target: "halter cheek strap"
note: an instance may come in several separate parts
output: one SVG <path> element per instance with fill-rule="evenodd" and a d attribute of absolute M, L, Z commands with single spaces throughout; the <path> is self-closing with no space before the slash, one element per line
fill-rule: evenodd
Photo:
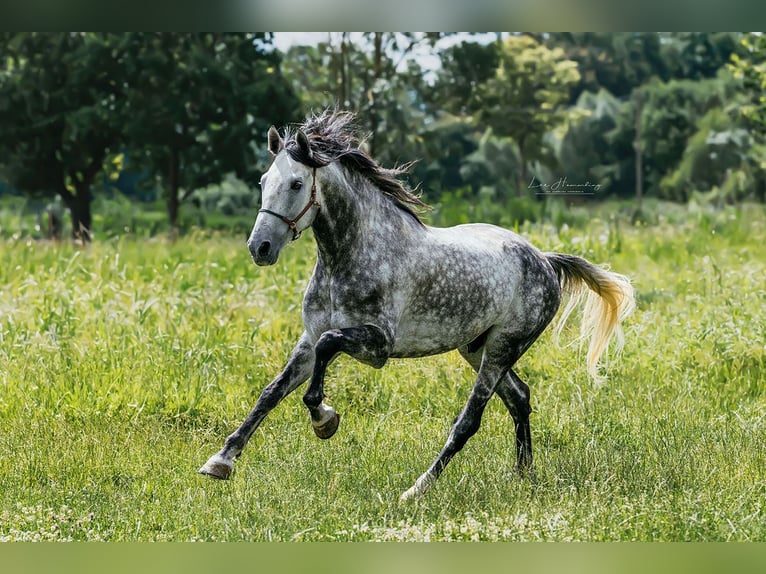
<path fill-rule="evenodd" d="M 308 202 L 301 212 L 293 219 L 290 219 L 283 215 L 268 209 L 260 209 L 259 211 L 276 217 L 286 223 L 293 233 L 293 241 L 298 239 L 302 233 L 297 228 L 297 224 L 308 212 L 313 207 L 322 208 L 316 198 L 316 168 L 313 168 L 311 194 Z"/>

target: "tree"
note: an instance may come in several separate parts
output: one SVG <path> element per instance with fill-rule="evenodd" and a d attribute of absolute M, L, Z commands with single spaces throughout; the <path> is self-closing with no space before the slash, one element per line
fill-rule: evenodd
<path fill-rule="evenodd" d="M 619 161 L 619 149 L 608 140 L 607 134 L 616 127 L 618 115 L 623 104 L 606 89 L 601 89 L 598 93 L 584 92 L 579 97 L 575 108 L 579 113 L 570 121 L 566 132 L 557 149 L 557 157 L 561 170 L 571 181 L 580 182 L 592 181 L 600 185 L 599 197 L 619 191 L 621 186 L 614 181 L 605 166 L 610 166 Z M 628 161 L 632 160 L 632 156 L 628 154 Z M 630 153 L 629 147 L 625 152 Z"/>
<path fill-rule="evenodd" d="M 418 132 L 418 156 L 421 160 L 414 165 L 412 171 L 413 178 L 420 182 L 427 201 L 437 201 L 442 192 L 456 189 L 469 185 L 475 192 L 478 188 L 473 179 L 466 178 L 474 174 L 464 172 L 462 164 L 467 157 L 477 149 L 478 141 L 475 126 L 463 116 L 442 113 L 439 117 L 429 122 Z"/>
<path fill-rule="evenodd" d="M 566 59 L 562 49 L 550 49 L 528 36 L 512 35 L 503 40 L 499 55 L 499 64 L 494 76 L 477 88 L 477 96 L 471 106 L 482 124 L 493 129 L 496 135 L 512 138 L 518 147 L 519 161 L 518 191 L 521 196 L 527 184 L 527 162 L 534 161 L 550 163 L 552 155 L 544 140 L 545 134 L 563 123 L 569 114 L 565 106 L 570 97 L 570 90 L 580 78 L 576 62 Z"/>
<path fill-rule="evenodd" d="M 462 116 L 470 114 L 476 107 L 475 100 L 479 87 L 495 76 L 499 63 L 500 42 L 481 43 L 472 41 L 464 41 L 446 49 L 440 54 L 441 65 L 434 83 L 426 91 L 426 101 L 436 110 Z"/>
<path fill-rule="evenodd" d="M 241 179 L 254 184 L 265 161 L 261 144 L 270 125 L 296 120 L 298 100 L 280 72 L 280 54 L 271 48 L 269 34 L 206 34 L 133 33 L 125 36 L 123 43 L 126 55 L 122 61 L 130 77 L 127 105 L 123 114 L 130 155 L 135 163 L 155 174 L 167 193 L 167 209 L 171 227 L 176 228 L 180 204 L 197 189 L 222 181 L 227 173 L 234 173 Z"/>
<path fill-rule="evenodd" d="M 696 123 L 697 129 L 688 140 L 682 156 L 675 169 L 663 177 L 660 182 L 661 195 L 679 200 L 689 197 L 690 191 L 711 192 L 719 202 L 726 201 L 741 201 L 753 194 L 753 182 L 747 162 L 754 144 L 751 134 L 737 120 L 736 113 L 728 112 L 719 107 L 714 107 Z"/>
<path fill-rule="evenodd" d="M 745 120 L 745 125 L 754 140 L 746 162 L 749 172 L 753 174 L 755 193 L 761 202 L 766 201 L 766 94 L 766 46 L 766 35 L 752 33 L 745 36 L 741 42 L 744 49 L 744 55 L 732 54 L 729 68 L 744 89 L 742 96 L 743 101 L 740 108 L 741 118 Z"/>
<path fill-rule="evenodd" d="M 724 78 L 697 81 L 687 80 L 674 80 L 665 83 L 653 81 L 642 88 L 642 98 L 641 125 L 644 154 L 645 175 L 647 188 L 661 195 L 664 188 L 660 185 L 662 178 L 680 162 L 690 139 L 694 134 L 700 121 L 711 109 L 723 106 L 730 88 Z M 680 190 L 683 194 L 674 198 L 685 202 L 691 189 Z"/>
<path fill-rule="evenodd" d="M 502 197 L 504 190 L 514 186 L 514 179 L 520 168 L 520 159 L 514 142 L 507 138 L 499 138 L 493 137 L 492 128 L 488 128 L 479 140 L 477 149 L 464 157 L 460 165 L 460 173 L 462 178 L 473 187 L 475 192 L 495 199 Z"/>
<path fill-rule="evenodd" d="M 715 77 L 720 69 L 724 68 L 733 56 L 745 55 L 746 51 L 740 41 L 741 33 L 723 32 L 675 32 L 660 34 L 662 45 L 662 55 L 671 77 L 679 79 L 692 79 L 697 80 Z"/>
<path fill-rule="evenodd" d="M 744 55 L 732 54 L 729 68 L 745 90 L 745 99 L 744 104 L 741 108 L 741 114 L 747 120 L 749 128 L 754 131 L 759 142 L 766 143 L 766 85 L 766 36 L 759 34 L 749 34 L 742 39 L 742 45 L 745 50 Z"/>
<path fill-rule="evenodd" d="M 122 105 L 124 79 L 119 61 L 121 55 L 117 36 L 103 33 L 69 33 L 65 34 L 33 33 L 4 34 L 0 41 L 0 168 L 6 181 L 22 192 L 45 196 L 60 196 L 71 215 L 73 236 L 88 242 L 91 237 L 91 186 L 119 145 L 121 132 L 115 110 Z"/>
<path fill-rule="evenodd" d="M 687 201 L 692 186 L 661 185 L 663 178 L 678 167 L 692 136 L 697 133 L 702 119 L 713 109 L 723 107 L 726 101 L 733 97 L 734 85 L 723 71 L 719 77 L 702 80 L 674 80 L 663 82 L 655 79 L 636 89 L 640 90 L 640 113 L 637 118 L 636 104 L 639 98 L 634 98 L 622 103 L 614 117 L 614 127 L 603 135 L 610 146 L 603 163 L 593 170 L 602 177 L 606 185 L 622 196 L 630 196 L 633 192 L 636 183 L 635 146 L 637 124 L 641 131 L 642 171 L 647 195 L 660 196 L 680 201 Z M 672 190 L 674 195 L 664 195 Z"/>
<path fill-rule="evenodd" d="M 671 76 L 663 46 L 663 39 L 659 34 L 647 32 L 630 33 L 626 32 L 577 32 L 575 33 L 553 33 L 545 35 L 545 45 L 554 49 L 562 49 L 567 58 L 576 62 L 580 73 L 579 79 L 572 88 L 570 103 L 574 104 L 584 90 L 595 93 L 604 88 L 619 99 L 628 99 L 636 87 L 641 85 L 654 76 L 662 80 L 668 80 Z"/>
<path fill-rule="evenodd" d="M 403 163 L 421 155 L 421 132 L 427 119 L 422 98 L 425 87 L 422 70 L 412 55 L 417 48 L 432 47 L 440 35 L 436 33 L 387 33 L 376 32 L 363 34 L 328 33 L 328 40 L 315 46 L 295 46 L 289 49 L 284 58 L 284 73 L 301 98 L 304 110 L 317 112 L 327 107 L 338 106 L 358 114 L 358 125 L 370 136 L 364 141 L 371 155 L 385 165 Z"/>

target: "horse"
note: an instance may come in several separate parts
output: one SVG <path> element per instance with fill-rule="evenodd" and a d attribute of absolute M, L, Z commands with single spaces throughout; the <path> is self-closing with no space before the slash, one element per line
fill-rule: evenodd
<path fill-rule="evenodd" d="M 523 475 L 532 469 L 533 457 L 530 423 L 530 389 L 513 368 L 518 360 L 551 323 L 565 294 L 571 295 L 559 323 L 559 329 L 576 305 L 584 299 L 582 329 L 591 339 L 587 355 L 587 371 L 598 380 L 600 358 L 613 337 L 622 345 L 620 325 L 634 307 L 634 294 L 629 278 L 595 265 L 576 255 L 542 252 L 514 232 L 490 224 L 468 224 L 445 228 L 427 226 L 418 215 L 426 206 L 402 179 L 410 165 L 384 169 L 362 149 L 353 113 L 327 109 L 306 119 L 302 126 L 268 130 L 268 149 L 274 160 L 261 179 L 262 203 L 247 243 L 252 260 L 258 266 L 274 265 L 284 247 L 311 226 L 317 247 L 317 261 L 303 299 L 302 316 L 305 329 L 282 372 L 264 388 L 250 414 L 219 450 L 199 470 L 200 474 L 226 480 L 254 431 L 282 399 L 310 379 L 303 401 L 308 410 L 315 435 L 326 440 L 335 434 L 341 420 L 334 408 L 324 402 L 323 385 L 327 368 L 341 352 L 375 368 L 382 368 L 390 358 L 415 358 L 457 350 L 477 373 L 469 399 L 453 423 L 444 447 L 429 467 L 401 497 L 401 501 L 424 495 L 480 425 L 483 412 L 493 394 L 501 399 L 514 421 L 516 444 L 516 469 Z"/>

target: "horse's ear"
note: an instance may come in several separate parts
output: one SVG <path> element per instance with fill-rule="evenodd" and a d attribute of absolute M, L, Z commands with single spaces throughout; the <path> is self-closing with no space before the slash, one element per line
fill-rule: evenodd
<path fill-rule="evenodd" d="M 273 126 L 271 126 L 268 132 L 268 149 L 271 154 L 276 156 L 284 147 L 284 142 L 278 133 L 277 129 Z"/>
<path fill-rule="evenodd" d="M 296 141 L 302 153 L 309 159 L 313 159 L 313 154 L 309 144 L 308 138 L 302 130 L 298 130 L 296 134 Z"/>

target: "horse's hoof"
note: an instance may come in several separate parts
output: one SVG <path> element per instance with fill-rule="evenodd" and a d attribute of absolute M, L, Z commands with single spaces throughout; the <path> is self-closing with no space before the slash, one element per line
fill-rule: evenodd
<path fill-rule="evenodd" d="M 207 476 L 218 479 L 225 480 L 229 478 L 233 469 L 233 463 L 217 454 L 209 459 L 198 471 L 198 473 Z"/>
<path fill-rule="evenodd" d="M 414 485 L 406 491 L 400 496 L 400 502 L 405 502 L 420 498 L 428 491 L 436 480 L 433 476 L 426 473 L 417 479 Z"/>
<path fill-rule="evenodd" d="M 423 488 L 417 485 L 414 485 L 403 493 L 401 495 L 399 499 L 400 503 L 405 503 L 417 500 L 423 497 L 427 489 Z"/>
<path fill-rule="evenodd" d="M 416 488 L 413 486 L 403 493 L 401 495 L 399 499 L 400 502 L 404 503 L 410 500 L 412 500 L 420 497 L 422 494 L 418 492 Z"/>
<path fill-rule="evenodd" d="M 340 416 L 335 412 L 333 412 L 332 416 L 324 422 L 316 425 L 312 420 L 312 425 L 315 435 L 321 439 L 329 439 L 334 435 L 338 428 L 340 420 Z"/>
<path fill-rule="evenodd" d="M 533 479 L 535 476 L 534 466 L 531 457 L 524 457 L 517 461 L 515 468 L 516 472 L 520 479 Z"/>

